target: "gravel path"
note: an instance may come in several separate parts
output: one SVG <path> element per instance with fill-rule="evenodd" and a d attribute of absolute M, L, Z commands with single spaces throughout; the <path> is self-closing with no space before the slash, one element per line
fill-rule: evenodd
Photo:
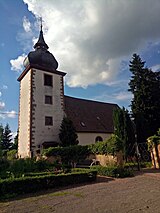
<path fill-rule="evenodd" d="M 0 202 L 0 213 L 48 213 L 52 212 L 61 213 L 127 213 L 134 213 L 139 212 L 152 213 L 160 213 L 160 173 L 147 170 L 143 173 L 138 173 L 135 177 L 131 178 L 119 179 L 114 179 L 102 177 L 99 177 L 96 183 L 85 185 L 79 185 L 75 187 L 66 189 L 64 188 L 57 191 L 53 190 L 49 191 L 45 194 L 38 195 L 33 197 L 30 196 L 7 202 Z"/>

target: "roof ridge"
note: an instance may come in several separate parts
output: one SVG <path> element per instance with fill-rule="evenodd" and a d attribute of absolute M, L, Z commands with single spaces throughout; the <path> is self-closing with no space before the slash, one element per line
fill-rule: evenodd
<path fill-rule="evenodd" d="M 74 97 L 72 96 L 64 95 L 64 97 L 71 98 L 71 99 L 75 99 L 88 102 L 92 102 L 96 103 L 105 104 L 118 106 L 118 104 L 105 102 L 94 100 L 87 99 Z"/>

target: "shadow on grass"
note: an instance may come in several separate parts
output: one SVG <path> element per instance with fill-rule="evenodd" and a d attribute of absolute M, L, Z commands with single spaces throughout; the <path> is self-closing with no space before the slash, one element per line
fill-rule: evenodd
<path fill-rule="evenodd" d="M 37 192 L 23 194 L 19 195 L 13 194 L 8 195 L 5 197 L 1 199 L 0 198 L 0 203 L 5 202 L 9 202 L 14 201 L 30 198 L 36 198 L 34 197 L 38 198 L 40 196 L 46 196 L 50 194 L 51 193 L 61 192 L 69 189 L 76 188 L 88 185 L 93 185 L 95 184 L 107 182 L 115 180 L 115 178 L 108 177 L 104 176 L 100 176 L 98 175 L 96 180 L 91 182 L 87 182 L 76 184 L 74 184 L 66 186 L 53 188 L 49 189 L 45 189 Z M 65 193 L 61 193 L 64 194 L 65 196 Z"/>
<path fill-rule="evenodd" d="M 106 176 L 102 176 L 98 175 L 97 178 L 96 182 L 94 183 L 100 183 L 104 182 L 102 183 L 107 182 L 115 180 L 115 178 L 110 177 Z"/>

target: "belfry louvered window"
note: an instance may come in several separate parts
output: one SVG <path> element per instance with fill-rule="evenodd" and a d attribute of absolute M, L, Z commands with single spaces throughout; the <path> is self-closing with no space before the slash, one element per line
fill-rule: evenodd
<path fill-rule="evenodd" d="M 52 87 L 53 86 L 53 82 L 52 75 L 44 74 L 44 85 L 47 86 L 51 86 Z"/>

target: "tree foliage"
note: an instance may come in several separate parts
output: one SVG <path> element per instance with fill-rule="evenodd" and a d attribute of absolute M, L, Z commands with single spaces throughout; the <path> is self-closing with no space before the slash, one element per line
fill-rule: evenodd
<path fill-rule="evenodd" d="M 3 140 L 3 135 L 4 129 L 2 125 L 1 123 L 0 126 L 0 146 Z"/>
<path fill-rule="evenodd" d="M 15 137 L 14 136 L 14 141 L 11 147 L 11 149 L 16 150 L 18 150 L 18 130 L 17 133 Z"/>
<path fill-rule="evenodd" d="M 65 147 L 66 146 L 77 145 L 78 143 L 78 139 L 77 141 L 78 135 L 77 137 L 76 131 L 73 125 L 73 122 L 71 120 L 66 117 L 64 117 L 62 121 L 62 123 L 60 129 L 59 137 L 61 142 L 61 145 Z"/>
<path fill-rule="evenodd" d="M 11 148 L 12 144 L 12 134 L 10 129 L 9 124 L 5 124 L 7 125 L 3 128 L 2 124 L 0 127 L 0 138 L 1 146 L 2 150 L 9 150 Z"/>
<path fill-rule="evenodd" d="M 132 147 L 135 142 L 135 135 L 134 126 L 129 114 L 127 110 L 126 111 L 124 107 L 121 109 L 122 108 L 117 108 L 115 109 L 113 114 L 114 130 L 115 135 L 117 135 L 123 142 L 124 149 L 125 155 L 126 156 L 133 154 L 131 152 Z"/>
<path fill-rule="evenodd" d="M 0 159 L 2 156 L 2 147 L 3 133 L 4 130 L 2 124 L 0 124 Z"/>
<path fill-rule="evenodd" d="M 148 68 L 144 67 L 145 63 L 140 57 L 139 55 L 135 54 L 134 54 L 132 58 L 132 61 L 130 61 L 130 70 L 132 74 L 129 84 L 130 89 L 129 89 L 133 94 L 133 98 L 131 103 L 131 107 L 133 115 L 133 117 L 135 120 L 137 136 L 137 140 L 140 144 L 140 142 L 145 142 L 148 137 L 156 133 L 158 129 L 160 126 L 160 93 L 160 72 L 154 72 Z"/>
<path fill-rule="evenodd" d="M 159 130 L 158 129 L 157 134 L 154 135 L 149 137 L 148 139 L 147 137 L 147 141 L 148 149 L 151 150 L 152 150 L 154 146 L 155 148 L 159 143 L 160 145 L 160 127 Z"/>

